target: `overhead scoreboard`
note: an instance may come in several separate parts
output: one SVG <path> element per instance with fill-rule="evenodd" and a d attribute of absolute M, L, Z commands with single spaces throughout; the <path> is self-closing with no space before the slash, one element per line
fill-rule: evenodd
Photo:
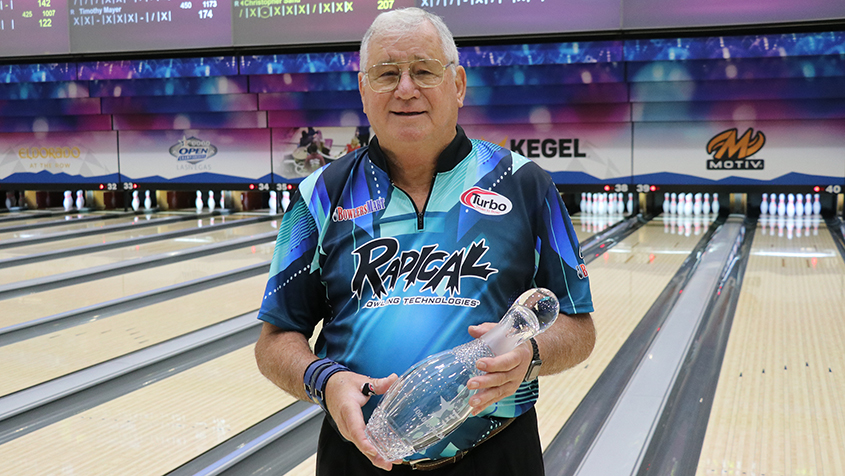
<path fill-rule="evenodd" d="M 747 24 L 845 18 L 845 3 L 840 0 L 804 0 L 799 5 L 792 0 L 748 0 L 739 12 L 730 1 L 709 2 L 703 16 L 700 2 L 691 0 L 440 0 L 352 0 L 330 1 L 308 0 L 0 0 L 0 59 L 27 56 L 108 53 L 147 51 L 151 52 L 201 48 L 327 44 L 359 41 L 373 18 L 383 11 L 415 6 L 442 16 L 457 38 L 517 36 L 537 34 L 677 28 L 685 26 Z"/>

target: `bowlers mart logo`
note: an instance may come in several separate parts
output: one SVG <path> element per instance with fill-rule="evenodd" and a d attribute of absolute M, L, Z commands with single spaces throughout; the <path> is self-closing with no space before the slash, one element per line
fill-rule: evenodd
<path fill-rule="evenodd" d="M 461 202 L 468 207 L 485 215 L 496 216 L 507 214 L 512 208 L 512 203 L 508 198 L 495 192 L 477 187 L 473 187 L 463 192 L 460 198 Z"/>
<path fill-rule="evenodd" d="M 707 153 L 713 155 L 713 159 L 707 161 L 707 170 L 732 170 L 739 169 L 764 170 L 764 159 L 751 159 L 752 156 L 761 150 L 766 141 L 765 135 L 758 130 L 755 136 L 753 129 L 749 128 L 738 140 L 738 129 L 734 128 L 720 133 L 715 136 L 708 142 Z"/>

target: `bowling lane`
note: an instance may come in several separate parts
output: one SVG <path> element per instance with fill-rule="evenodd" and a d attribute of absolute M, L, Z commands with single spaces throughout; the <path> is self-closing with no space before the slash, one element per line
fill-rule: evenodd
<path fill-rule="evenodd" d="M 170 300 L 12 344 L 0 347 L 0 361 L 10 364 L 0 367 L 0 396 L 5 395 L 90 366 L 164 341 L 258 309 L 267 279 L 262 275 L 237 281 L 181 297 L 177 300 Z"/>
<path fill-rule="evenodd" d="M 156 476 L 165 474 L 294 402 L 292 398 L 267 380 L 258 372 L 254 357 L 254 346 L 250 345 L 38 430 L 0 446 L 0 459 L 7 474 L 147 475 Z"/>
<path fill-rule="evenodd" d="M 213 225 L 252 218 L 248 215 L 238 214 L 234 215 L 211 217 L 169 223 L 153 226 L 147 226 L 118 231 L 109 231 L 108 227 L 104 228 L 102 234 L 85 236 L 76 238 L 68 238 L 58 241 L 30 245 L 26 245 L 0 250 L 0 260 L 22 256 L 26 256 L 59 250 L 84 246 L 110 243 L 121 240 L 153 235 L 192 228 L 201 228 Z M 136 217 L 141 222 L 146 221 L 146 217 Z M 160 215 L 161 218 L 168 215 Z"/>
<path fill-rule="evenodd" d="M 791 220 L 783 218 L 758 224 L 726 350 L 696 474 L 702 476 L 727 475 L 841 475 L 845 469 L 845 352 L 845 313 L 845 265 L 824 223 L 816 219 Z"/>
<path fill-rule="evenodd" d="M 113 263 L 136 260 L 146 257 L 235 239 L 275 231 L 271 222 L 261 222 L 244 226 L 220 230 L 167 240 L 148 243 L 75 256 L 71 256 L 51 260 L 47 262 L 41 262 L 5 268 L 0 275 L 0 284 L 6 284 L 69 272 Z"/>
<path fill-rule="evenodd" d="M 3 228 L 0 228 L 0 241 L 15 239 L 30 238 L 45 236 L 50 234 L 98 228 L 103 228 L 109 226 L 131 222 L 135 220 L 136 216 L 130 215 L 114 218 L 105 218 L 106 213 L 96 213 L 67 215 L 62 218 L 51 217 L 49 221 L 55 222 L 55 225 L 29 230 L 24 230 L 3 232 Z M 76 221 L 77 218 L 84 218 L 101 215 L 104 219 L 79 222 Z M 174 215 L 158 214 L 153 214 L 152 218 L 162 218 Z M 14 223 L 19 224 L 22 222 L 15 222 Z"/>
<path fill-rule="evenodd" d="M 112 300 L 131 295 L 200 278 L 271 260 L 275 243 L 271 241 L 265 244 L 242 248 L 189 260 L 79 284 L 13 298 L 0 301 L 0 328 Z"/>
<path fill-rule="evenodd" d="M 540 397 L 536 405 L 542 446 L 547 447 L 615 355 L 698 242 L 710 221 L 701 218 L 697 234 L 691 223 L 689 235 L 684 227 L 673 228 L 659 216 L 588 264 L 595 312 L 592 314 L 597 332 L 597 341 L 593 353 L 585 362 L 561 374 L 540 377 Z"/>
<path fill-rule="evenodd" d="M 579 242 L 582 243 L 594 235 L 603 231 L 626 218 L 621 215 L 594 215 L 578 213 L 570 217 Z"/>
<path fill-rule="evenodd" d="M 4 220 L 0 220 L 0 232 L 2 232 L 3 228 L 29 225 L 50 222 L 54 222 L 57 224 L 65 224 L 78 218 L 93 215 L 89 213 L 85 214 L 51 215 L 52 216 L 35 216 L 37 212 L 19 212 L 3 215 Z M 20 219 L 11 220 L 6 218 L 10 218 L 13 216 L 19 217 Z M 31 217 L 26 217 L 26 215 L 34 215 Z"/>

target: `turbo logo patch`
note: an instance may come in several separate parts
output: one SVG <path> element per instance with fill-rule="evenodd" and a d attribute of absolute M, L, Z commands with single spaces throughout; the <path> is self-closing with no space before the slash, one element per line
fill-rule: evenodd
<path fill-rule="evenodd" d="M 404 281 L 403 292 L 420 282 L 424 283 L 420 291 L 430 290 L 434 292 L 443 281 L 447 290 L 453 296 L 460 293 L 461 279 L 472 278 L 486 280 L 490 275 L 499 272 L 488 263 L 478 263 L 489 249 L 484 239 L 473 243 L 466 248 L 457 250 L 450 253 L 439 249 L 439 245 L 428 245 L 419 250 L 400 251 L 398 240 L 391 237 L 374 239 L 356 248 L 352 253 L 358 256 L 356 269 L 351 285 L 352 291 L 359 300 L 362 296 L 365 282 L 369 283 L 373 297 L 379 299 L 385 296 L 398 285 L 399 281 Z"/>
<path fill-rule="evenodd" d="M 495 192 L 477 187 L 473 187 L 464 191 L 460 198 L 461 203 L 474 210 L 485 215 L 496 216 L 507 214 L 512 208 L 512 203 L 508 198 Z"/>
<path fill-rule="evenodd" d="M 707 170 L 722 169 L 743 169 L 762 170 L 764 166 L 764 161 L 760 159 L 748 159 L 761 149 L 766 141 L 765 135 L 759 131 L 754 135 L 753 127 L 748 129 L 741 138 L 737 139 L 738 133 L 737 129 L 733 128 L 718 134 L 709 141 L 707 147 L 707 153 L 713 155 L 713 159 L 707 161 Z"/>

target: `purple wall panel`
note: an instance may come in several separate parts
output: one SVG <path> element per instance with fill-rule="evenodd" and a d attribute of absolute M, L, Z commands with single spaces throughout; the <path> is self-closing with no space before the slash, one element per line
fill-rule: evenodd
<path fill-rule="evenodd" d="M 119 114 L 114 115 L 114 130 L 163 130 L 174 129 L 178 130 L 185 129 L 255 129 L 268 127 L 267 113 L 263 111 L 251 111 L 249 112 L 197 113 L 163 114 L 131 114 L 127 115 Z"/>
<path fill-rule="evenodd" d="M 132 80 L 97 80 L 89 82 L 91 97 L 161 96 L 201 95 L 218 94 L 235 94 L 248 92 L 248 82 L 246 76 L 230 76 L 228 77 L 197 78 L 146 79 Z"/>
<path fill-rule="evenodd" d="M 466 106 L 521 105 L 548 104 L 624 103 L 628 101 L 628 94 L 627 85 L 622 83 L 598 83 L 600 84 L 578 85 L 490 87 L 475 87 L 467 89 Z"/>
<path fill-rule="evenodd" d="M 208 112 L 241 111 L 257 110 L 257 94 L 229 94 L 223 95 L 188 96 L 160 97 L 154 96 L 140 97 L 103 98 L 103 112 L 110 114 L 155 113 Z"/>
<path fill-rule="evenodd" d="M 23 101 L 17 100 L 0 100 L 0 116 L 33 116 L 56 115 L 85 115 L 100 114 L 101 110 L 99 98 L 80 98 L 76 99 L 46 99 Z"/>
<path fill-rule="evenodd" d="M 26 83 L 0 84 L 0 100 L 23 100 L 46 99 L 73 98 L 85 98 L 89 97 L 88 83 L 83 81 L 71 81 L 70 82 Z"/>
<path fill-rule="evenodd" d="M 845 99 L 825 99 L 817 100 L 808 100 L 738 101 L 708 101 L 679 103 L 675 102 L 663 103 L 632 103 L 632 117 L 635 122 L 706 121 L 737 121 L 782 120 L 785 116 L 794 119 L 838 119 L 845 118 Z"/>
<path fill-rule="evenodd" d="M 106 131 L 111 130 L 112 118 L 108 115 L 90 115 L 88 116 L 51 116 L 29 117 L 0 117 L 0 132 L 61 132 L 84 131 Z"/>
<path fill-rule="evenodd" d="M 0 65 L 0 83 L 48 82 L 63 81 L 71 81 L 77 79 L 77 68 L 76 63 L 56 63 L 52 64 L 20 64 Z"/>
<path fill-rule="evenodd" d="M 358 91 L 357 72 L 338 72 L 336 73 L 316 73 L 312 74 L 302 73 L 288 73 L 277 75 L 249 75 L 250 92 L 256 93 L 326 91 Z"/>
<path fill-rule="evenodd" d="M 630 121 L 630 104 L 624 103 L 622 104 L 598 104 L 567 106 L 546 106 L 542 105 L 528 106 L 511 106 L 465 107 L 459 110 L 459 124 L 544 124 L 567 123 L 613 123 Z"/>
<path fill-rule="evenodd" d="M 293 92 L 281 93 L 259 94 L 259 110 L 265 110 L 313 109 L 337 109 L 362 108 L 359 91 L 325 91 L 311 93 Z"/>
<path fill-rule="evenodd" d="M 743 58 L 727 60 L 699 60 L 677 61 L 627 62 L 628 82 L 639 82 L 688 81 L 714 81 L 780 78 L 810 79 L 820 77 L 834 77 L 845 76 L 845 56 L 807 56 L 801 57 L 766 58 Z"/>
<path fill-rule="evenodd" d="M 631 85 L 631 102 L 705 101 L 709 100 L 716 101 L 749 99 L 766 100 L 809 98 L 842 97 L 845 89 L 845 77 L 831 78 L 783 79 L 752 80 L 683 82 L 635 83 Z"/>
<path fill-rule="evenodd" d="M 230 76 L 238 74 L 237 60 L 235 56 L 221 57 L 181 58 L 111 61 L 84 62 L 78 64 L 78 79 L 87 80 L 110 79 L 140 79 L 192 77 Z"/>
<path fill-rule="evenodd" d="M 268 111 L 268 124 L 270 128 L 279 127 L 300 127 L 304 124 L 315 127 L 335 127 L 340 126 L 344 127 L 369 125 L 367 118 L 360 109 L 350 109 L 346 110 L 297 110 L 275 111 Z"/>

